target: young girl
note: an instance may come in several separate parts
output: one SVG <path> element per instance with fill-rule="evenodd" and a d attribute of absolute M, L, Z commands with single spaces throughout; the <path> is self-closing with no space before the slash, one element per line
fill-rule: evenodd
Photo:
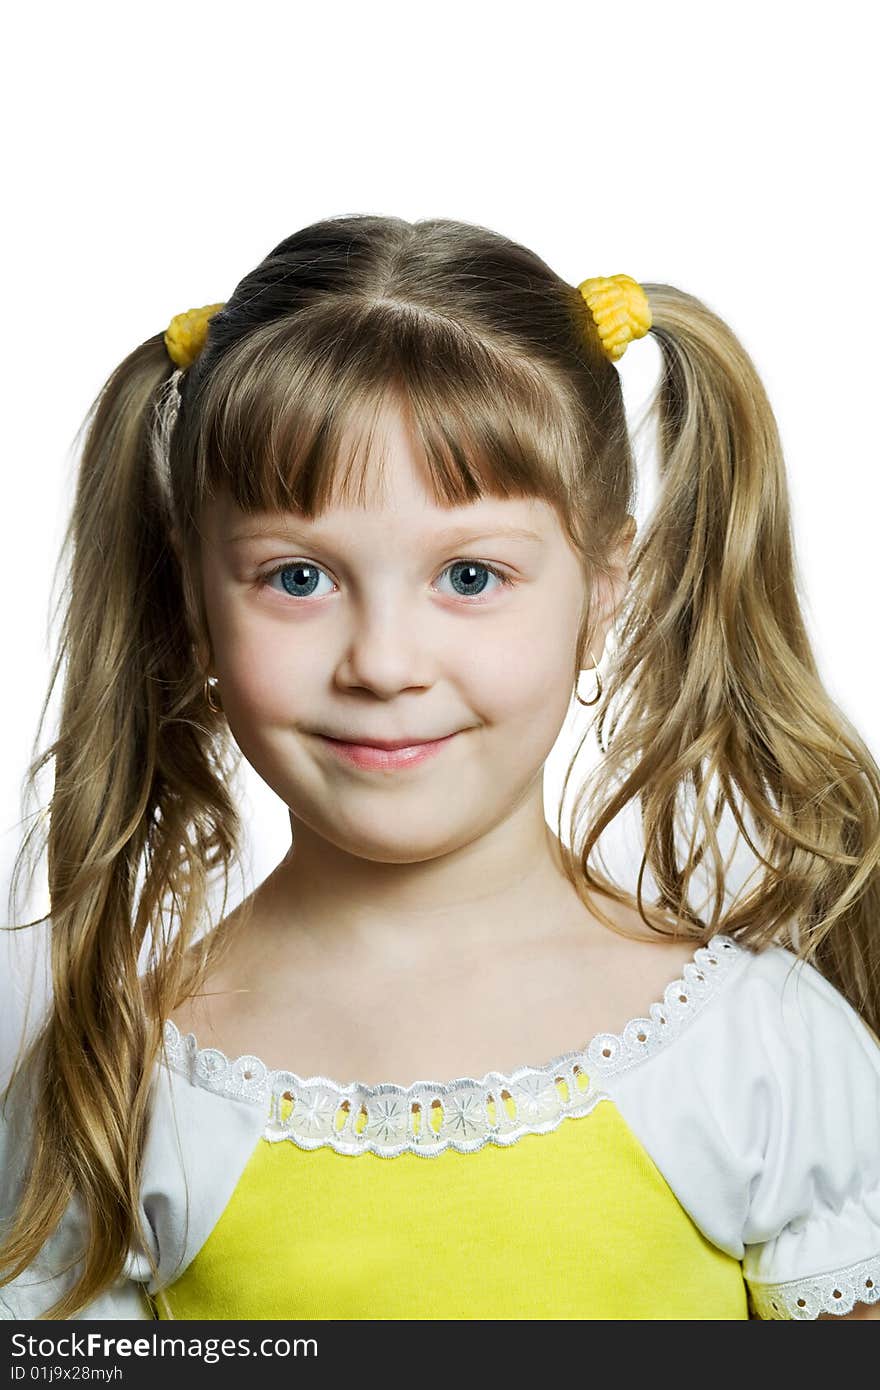
<path fill-rule="evenodd" d="M 686 292 L 617 275 L 568 285 L 531 251 L 479 226 L 354 215 L 320 222 L 282 241 L 223 303 L 179 315 L 114 370 L 89 419 L 70 531 L 70 582 L 61 653 L 67 663 L 58 737 L 28 774 L 55 759 L 47 844 L 53 998 L 46 1022 L 14 1072 L 3 1112 L 1 1302 L 8 1318 L 709 1319 L 880 1316 L 880 769 L 820 683 L 797 598 L 785 470 L 774 417 L 749 357 L 721 319 Z M 216 924 L 207 923 L 209 894 L 237 861 L 236 748 L 290 808 L 292 847 L 266 880 Z M 656 405 L 662 486 L 650 523 L 633 550 L 635 473 L 616 361 L 650 330 L 663 356 Z M 575 696 L 598 709 L 599 762 L 574 799 L 568 842 L 544 820 L 542 772 Z M 631 804 L 645 836 L 635 897 L 588 861 L 602 832 Z M 762 870 L 749 892 L 732 895 L 717 826 L 727 810 Z M 704 868 L 713 892 L 697 909 L 690 890 Z M 614 663 L 604 680 L 597 669 L 614 623 Z M 595 695 L 577 693 L 581 670 L 594 670 Z M 642 896 L 645 870 L 659 890 L 652 906 Z"/>

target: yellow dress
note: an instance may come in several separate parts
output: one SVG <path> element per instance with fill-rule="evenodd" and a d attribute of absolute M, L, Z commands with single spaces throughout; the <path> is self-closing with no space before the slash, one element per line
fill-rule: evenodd
<path fill-rule="evenodd" d="M 880 1046 L 848 1003 L 817 971 L 780 946 L 757 953 L 720 934 L 700 949 L 647 1015 L 548 1062 L 475 1078 L 370 1086 L 270 1069 L 254 1056 L 229 1059 L 165 1022 L 165 1057 L 157 1064 L 142 1178 L 142 1214 L 160 1272 L 154 1281 L 143 1250 L 132 1249 L 118 1285 L 76 1316 L 177 1319 L 811 1319 L 880 1297 Z M 60 1271 L 82 1234 L 74 1204 L 35 1284 L 32 1270 L 0 1290 L 0 1309 L 6 1317 L 35 1317 L 72 1275 Z"/>

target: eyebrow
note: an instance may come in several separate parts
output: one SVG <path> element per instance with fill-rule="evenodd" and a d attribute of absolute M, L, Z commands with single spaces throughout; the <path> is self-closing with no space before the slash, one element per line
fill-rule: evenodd
<path fill-rule="evenodd" d="M 508 526 L 491 528 L 486 530 L 468 530 L 458 529 L 439 533 L 432 538 L 423 537 L 423 544 L 441 547 L 466 544 L 498 538 L 526 540 L 543 544 L 543 537 L 529 528 Z M 308 535 L 292 526 L 289 530 L 281 529 L 258 530 L 251 532 L 233 532 L 228 535 L 227 540 L 234 543 L 255 540 L 300 540 L 306 544 L 313 543 L 320 544 L 328 542 L 319 535 Z"/>

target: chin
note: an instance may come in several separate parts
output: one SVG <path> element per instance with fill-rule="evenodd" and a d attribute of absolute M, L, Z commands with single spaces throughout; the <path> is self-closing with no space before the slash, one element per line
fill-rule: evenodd
<path fill-rule="evenodd" d="M 355 858 L 378 864 L 417 864 L 440 858 L 472 843 L 481 833 L 478 828 L 453 828 L 445 835 L 439 834 L 436 824 L 426 830 L 424 836 L 414 835 L 411 824 L 396 837 L 391 832 L 380 838 L 369 832 L 359 835 L 355 832 L 345 836 L 340 836 L 340 828 L 337 824 L 325 828 L 319 827 L 313 831 L 345 853 Z"/>

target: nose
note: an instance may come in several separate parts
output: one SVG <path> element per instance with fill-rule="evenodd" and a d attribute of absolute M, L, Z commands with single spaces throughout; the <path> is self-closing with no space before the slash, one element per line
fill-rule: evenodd
<path fill-rule="evenodd" d="M 343 689 L 367 689 L 386 699 L 403 690 L 429 687 L 435 678 L 424 612 L 416 613 L 416 606 L 402 598 L 396 599 L 386 595 L 363 605 L 358 613 L 353 613 L 351 623 L 336 670 L 336 682 Z"/>

